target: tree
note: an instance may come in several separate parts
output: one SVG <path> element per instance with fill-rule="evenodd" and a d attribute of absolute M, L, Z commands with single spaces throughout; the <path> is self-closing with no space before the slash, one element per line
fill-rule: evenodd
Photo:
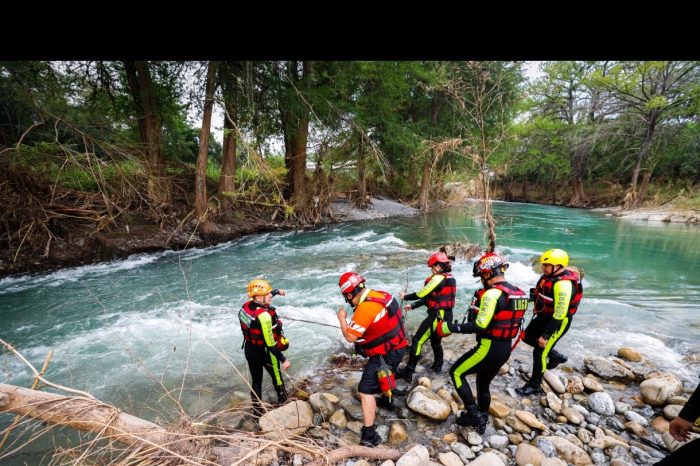
<path fill-rule="evenodd" d="M 206 183 L 206 173 L 211 122 L 211 118 L 214 101 L 214 96 L 216 89 L 216 79 L 219 63 L 215 61 L 211 61 L 208 66 L 202 124 L 195 178 L 195 211 L 203 233 L 205 236 L 211 233 L 212 227 L 208 218 L 208 201 Z"/>
<path fill-rule="evenodd" d="M 625 111 L 635 116 L 641 123 L 641 131 L 640 144 L 632 174 L 630 186 L 623 208 L 637 208 L 641 206 L 654 168 L 653 149 L 658 127 L 690 105 L 698 96 L 698 85 L 700 62 L 657 61 L 647 62 L 620 62 L 613 67 L 609 75 L 596 77 L 600 85 L 614 93 L 615 97 L 626 105 Z M 642 170 L 646 171 L 639 187 L 639 176 Z"/>

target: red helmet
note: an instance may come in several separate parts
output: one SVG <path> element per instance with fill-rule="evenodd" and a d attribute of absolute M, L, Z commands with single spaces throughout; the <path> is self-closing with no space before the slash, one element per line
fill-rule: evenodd
<path fill-rule="evenodd" d="M 427 265 L 430 267 L 434 266 L 437 263 L 448 263 L 450 262 L 449 258 L 446 253 L 439 251 L 441 252 L 436 252 L 432 254 L 429 258 Z"/>
<path fill-rule="evenodd" d="M 504 258 L 495 253 L 491 252 L 483 255 L 476 261 L 474 262 L 473 271 L 473 276 L 478 277 L 488 271 L 492 273 L 492 275 L 499 275 L 503 273 L 508 266 Z"/>
<path fill-rule="evenodd" d="M 340 276 L 339 284 L 340 290 L 342 294 L 350 293 L 360 284 L 365 282 L 365 279 L 356 272 L 347 272 Z"/>

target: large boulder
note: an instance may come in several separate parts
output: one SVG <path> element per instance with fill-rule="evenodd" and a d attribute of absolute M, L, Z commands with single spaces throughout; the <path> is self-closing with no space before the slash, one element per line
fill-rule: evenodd
<path fill-rule="evenodd" d="M 635 378 L 634 374 L 630 370 L 619 364 L 609 361 L 603 357 L 593 356 L 584 358 L 584 366 L 591 372 L 606 380 L 610 380 L 624 382 L 629 382 L 634 380 Z"/>
<path fill-rule="evenodd" d="M 266 437 L 273 440 L 280 440 L 286 437 L 296 435 L 300 435 L 313 426 L 313 407 L 306 401 L 296 400 L 281 407 L 268 412 L 261 416 L 259 422 L 260 430 L 265 433 Z"/>
<path fill-rule="evenodd" d="M 323 416 L 324 420 L 328 420 L 335 410 L 334 404 L 329 394 L 323 393 L 313 393 L 309 398 L 309 402 L 316 412 L 318 412 Z M 337 397 L 334 398 L 337 400 Z"/>
<path fill-rule="evenodd" d="M 555 436 L 544 437 L 551 442 L 556 450 L 559 457 L 568 463 L 578 466 L 590 465 L 592 461 L 589 455 L 581 448 L 563 438 Z"/>
<path fill-rule="evenodd" d="M 450 404 L 441 397 L 427 388 L 422 386 L 417 386 L 408 396 L 406 402 L 408 407 L 412 410 L 431 419 L 441 421 L 447 419 L 451 412 Z"/>
<path fill-rule="evenodd" d="M 524 466 L 528 464 L 535 466 L 540 466 L 542 461 L 545 457 L 544 453 L 534 446 L 526 443 L 522 443 L 517 446 L 515 457 L 516 465 L 519 466 Z"/>
<path fill-rule="evenodd" d="M 664 406 L 670 397 L 682 394 L 683 388 L 681 381 L 674 374 L 665 374 L 660 376 L 654 377 L 643 381 L 640 385 L 641 396 L 646 403 L 652 406 Z"/>
<path fill-rule="evenodd" d="M 429 451 L 425 446 L 417 444 L 409 450 L 397 461 L 396 466 L 421 466 L 427 464 L 429 461 Z"/>

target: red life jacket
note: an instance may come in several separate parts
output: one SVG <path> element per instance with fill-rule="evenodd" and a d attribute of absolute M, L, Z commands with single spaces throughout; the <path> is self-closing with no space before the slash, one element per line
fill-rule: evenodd
<path fill-rule="evenodd" d="M 509 340 L 516 336 L 520 328 L 526 311 L 528 306 L 528 296 L 520 289 L 506 282 L 500 282 L 493 285 L 492 287 L 500 290 L 504 293 L 499 297 L 494 314 L 487 328 L 478 333 L 479 336 L 498 340 Z M 475 321 L 479 311 L 481 299 L 486 290 L 483 288 L 475 292 L 470 309 L 470 313 Z"/>
<path fill-rule="evenodd" d="M 264 312 L 268 312 L 271 318 L 273 337 L 276 342 L 282 337 L 281 328 L 281 322 L 278 322 L 278 318 L 274 307 L 266 307 L 259 305 L 250 299 L 244 304 L 239 312 L 239 320 L 245 342 L 251 345 L 260 346 L 265 346 L 265 343 L 260 322 L 258 316 Z M 256 307 L 253 309 L 253 304 Z"/>
<path fill-rule="evenodd" d="M 534 313 L 542 313 L 553 315 L 554 311 L 554 294 L 553 287 L 558 281 L 567 280 L 572 282 L 572 296 L 569 305 L 568 315 L 573 316 L 576 312 L 583 295 L 583 289 L 580 276 L 577 272 L 566 267 L 563 272 L 557 275 L 551 276 L 542 276 L 538 282 L 535 291 L 535 298 Z"/>
<path fill-rule="evenodd" d="M 381 297 L 367 295 L 363 302 L 372 302 L 380 304 L 386 309 L 385 315 L 377 321 L 372 323 L 367 329 L 362 337 L 362 341 L 357 341 L 355 345 L 357 353 L 368 357 L 376 355 L 387 355 L 389 351 L 402 348 L 407 346 L 401 308 L 393 296 L 386 292 L 371 290 L 370 293 L 374 292 L 380 294 Z"/>
<path fill-rule="evenodd" d="M 444 278 L 439 289 L 430 293 L 427 297 L 426 302 L 428 311 L 450 310 L 454 307 L 456 298 L 456 281 L 451 273 L 443 273 Z M 426 278 L 424 285 L 427 285 L 433 276 Z"/>

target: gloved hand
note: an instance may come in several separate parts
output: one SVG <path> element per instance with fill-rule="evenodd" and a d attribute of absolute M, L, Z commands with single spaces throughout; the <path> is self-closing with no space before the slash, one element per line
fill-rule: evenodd
<path fill-rule="evenodd" d="M 529 301 L 534 302 L 536 297 L 536 292 L 535 288 L 530 288 L 529 293 Z"/>
<path fill-rule="evenodd" d="M 461 324 L 454 322 L 446 322 L 448 328 L 451 333 L 461 333 L 462 331 Z"/>

